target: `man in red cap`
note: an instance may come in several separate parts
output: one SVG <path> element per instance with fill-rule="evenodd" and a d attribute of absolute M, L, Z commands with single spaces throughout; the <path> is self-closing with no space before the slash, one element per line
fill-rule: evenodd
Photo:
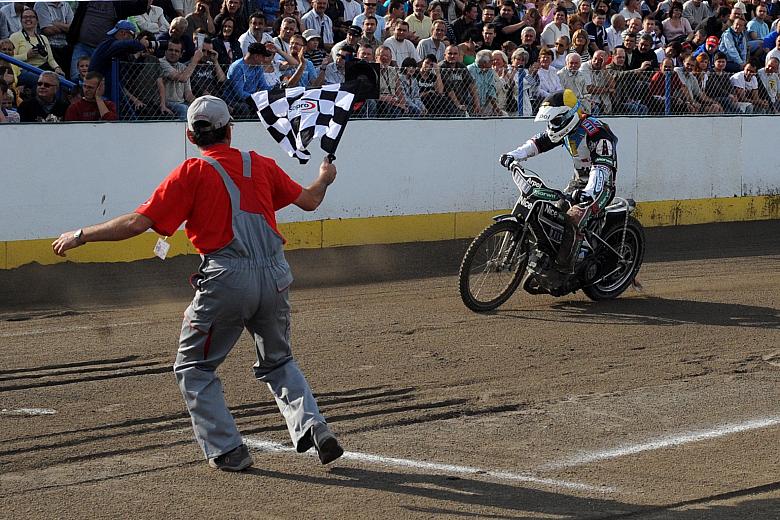
<path fill-rule="evenodd" d="M 715 55 L 718 51 L 719 44 L 720 42 L 718 36 L 710 36 L 706 39 L 705 43 L 698 47 L 693 53 L 693 57 L 698 57 L 701 53 L 707 56 L 709 63 L 708 70 L 713 70 L 714 67 Z"/>

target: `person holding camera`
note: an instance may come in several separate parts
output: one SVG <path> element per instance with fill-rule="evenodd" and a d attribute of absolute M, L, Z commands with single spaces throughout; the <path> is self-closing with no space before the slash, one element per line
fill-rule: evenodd
<path fill-rule="evenodd" d="M 206 36 L 200 46 L 203 56 L 197 65 L 190 79 L 192 92 L 195 97 L 200 97 L 206 95 L 210 95 L 221 97 L 222 87 L 226 80 L 226 74 L 219 63 L 217 53 L 214 49 L 214 37 L 210 36 Z"/>
<path fill-rule="evenodd" d="M 37 31 L 38 23 L 38 15 L 33 9 L 27 8 L 22 11 L 21 20 L 22 27 L 20 31 L 12 34 L 9 38 L 15 47 L 15 58 L 46 71 L 53 71 L 61 76 L 63 72 L 55 60 L 48 38 Z M 38 74 L 22 69 L 18 79 L 19 83 L 32 89 L 36 87 Z"/>

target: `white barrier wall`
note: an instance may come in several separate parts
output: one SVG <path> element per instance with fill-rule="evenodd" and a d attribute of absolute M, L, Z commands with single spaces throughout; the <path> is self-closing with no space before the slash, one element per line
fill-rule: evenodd
<path fill-rule="evenodd" d="M 422 121 L 408 120 L 376 121 L 350 121 L 337 153 L 338 178 L 321 209 L 310 214 L 291 207 L 280 213 L 280 222 L 326 219 L 496 210 L 510 207 L 517 196 L 513 182 L 497 162 L 499 156 L 544 127 L 529 120 L 487 119 Z M 3 187 L 0 196 L 0 242 L 56 237 L 61 231 L 100 221 L 131 211 L 146 199 L 162 178 L 186 157 L 197 156 L 197 149 L 186 141 L 183 123 L 55 124 L 4 125 L 0 127 Z M 776 194 L 780 191 L 780 165 L 773 146 L 780 122 L 777 117 L 725 118 L 616 118 L 607 120 L 619 138 L 618 194 L 641 202 L 652 201 Z M 271 156 L 300 183 L 307 184 L 316 176 L 319 159 L 304 167 L 284 155 L 259 122 L 236 123 L 233 145 Z M 571 160 L 562 148 L 530 160 L 527 166 L 543 175 L 552 185 L 563 186 L 571 175 Z M 310 147 L 314 158 L 322 157 L 318 146 Z"/>

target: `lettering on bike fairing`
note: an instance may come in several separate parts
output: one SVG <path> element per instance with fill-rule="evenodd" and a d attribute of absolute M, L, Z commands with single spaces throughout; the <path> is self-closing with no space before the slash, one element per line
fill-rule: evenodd
<path fill-rule="evenodd" d="M 550 201 L 558 200 L 558 195 L 552 192 L 542 188 L 538 188 L 533 190 L 533 196 L 539 199 Z"/>

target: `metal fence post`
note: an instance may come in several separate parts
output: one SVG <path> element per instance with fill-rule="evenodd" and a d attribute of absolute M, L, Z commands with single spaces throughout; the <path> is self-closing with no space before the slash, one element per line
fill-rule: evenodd
<path fill-rule="evenodd" d="M 117 59 L 113 57 L 111 67 L 111 77 L 112 83 L 111 88 L 110 97 L 115 106 L 119 108 L 119 63 Z"/>
<path fill-rule="evenodd" d="M 671 76 L 672 72 L 666 70 L 665 75 L 665 115 L 669 115 L 671 112 Z"/>
<path fill-rule="evenodd" d="M 526 69 L 522 69 L 517 72 L 518 98 L 517 96 L 518 110 L 518 116 L 521 117 L 523 116 L 524 88 L 524 80 L 526 73 Z"/>

